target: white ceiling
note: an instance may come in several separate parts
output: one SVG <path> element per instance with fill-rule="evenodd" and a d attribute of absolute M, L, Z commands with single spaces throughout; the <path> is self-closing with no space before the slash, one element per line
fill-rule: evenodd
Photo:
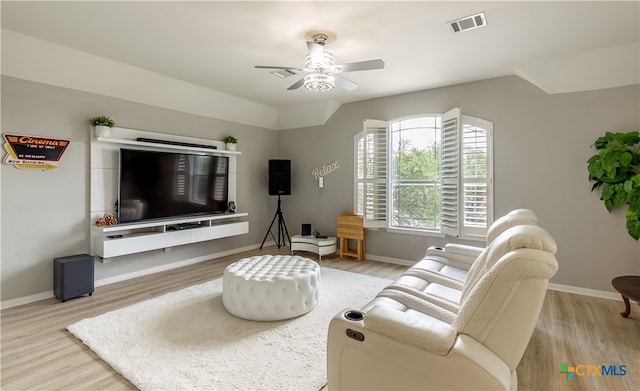
<path fill-rule="evenodd" d="M 343 103 L 514 74 L 530 81 L 549 93 L 586 90 L 639 83 L 640 1 L 580 1 L 493 1 L 332 2 L 326 1 L 303 2 L 295 1 L 264 2 L 222 1 L 177 2 L 2 1 L 2 28 L 8 30 L 127 64 L 173 78 L 276 108 L 328 100 Z M 343 75 L 361 86 L 350 92 L 338 89 L 323 94 L 302 89 L 286 91 L 300 76 L 279 79 L 264 69 L 255 69 L 253 65 L 277 65 L 302 67 L 307 50 L 304 37 L 306 32 L 315 29 L 326 29 L 337 33 L 337 40 L 325 48 L 335 54 L 338 64 L 380 58 L 387 64 L 383 70 L 347 73 Z M 488 27 L 454 34 L 445 22 L 485 11 Z"/>

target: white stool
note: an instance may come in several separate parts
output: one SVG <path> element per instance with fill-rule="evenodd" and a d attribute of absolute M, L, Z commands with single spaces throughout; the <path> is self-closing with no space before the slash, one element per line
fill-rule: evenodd
<path fill-rule="evenodd" d="M 337 239 L 336 237 L 318 238 L 312 235 L 295 235 L 291 237 L 291 253 L 294 254 L 294 251 L 309 251 L 318 254 L 319 260 L 323 260 L 321 256 L 336 253 L 336 245 Z"/>
<path fill-rule="evenodd" d="M 242 259 L 230 265 L 225 269 L 223 277 L 223 303 L 228 312 L 243 319 L 263 321 L 270 321 L 288 319 L 302 315 L 312 310 L 317 305 L 319 292 L 320 276 L 320 268 L 317 263 L 309 259 L 296 256 L 270 255 L 263 255 Z"/>

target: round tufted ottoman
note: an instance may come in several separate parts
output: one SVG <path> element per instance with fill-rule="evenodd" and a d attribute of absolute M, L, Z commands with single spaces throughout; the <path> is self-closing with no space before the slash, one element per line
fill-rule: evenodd
<path fill-rule="evenodd" d="M 263 255 L 242 259 L 230 265 L 225 269 L 223 277 L 223 303 L 226 309 L 232 314 L 243 319 L 263 321 L 270 321 L 287 319 L 299 316 L 312 310 L 317 305 L 318 299 L 320 279 L 320 266 L 312 260 L 297 256 L 271 255 Z"/>

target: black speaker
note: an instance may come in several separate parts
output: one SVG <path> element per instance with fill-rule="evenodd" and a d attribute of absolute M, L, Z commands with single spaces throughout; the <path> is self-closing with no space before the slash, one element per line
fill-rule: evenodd
<path fill-rule="evenodd" d="M 64 301 L 81 296 L 87 295 L 91 296 L 94 291 L 94 257 L 86 254 L 81 254 L 77 255 L 69 256 L 54 259 L 54 294 L 57 299 Z"/>
<path fill-rule="evenodd" d="M 269 195 L 291 195 L 291 160 L 283 160 L 273 159 L 269 161 L 268 177 L 269 181 Z"/>
<path fill-rule="evenodd" d="M 311 235 L 311 224 L 302 224 L 301 235 L 303 236 L 307 236 Z"/>

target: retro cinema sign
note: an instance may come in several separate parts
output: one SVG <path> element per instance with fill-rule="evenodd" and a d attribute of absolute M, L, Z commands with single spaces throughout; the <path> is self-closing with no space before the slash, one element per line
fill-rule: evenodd
<path fill-rule="evenodd" d="M 58 167 L 58 163 L 70 142 L 70 140 L 21 135 L 4 134 L 5 143 L 4 147 L 7 153 L 3 161 L 4 164 L 12 165 L 19 169 L 51 170 Z"/>

